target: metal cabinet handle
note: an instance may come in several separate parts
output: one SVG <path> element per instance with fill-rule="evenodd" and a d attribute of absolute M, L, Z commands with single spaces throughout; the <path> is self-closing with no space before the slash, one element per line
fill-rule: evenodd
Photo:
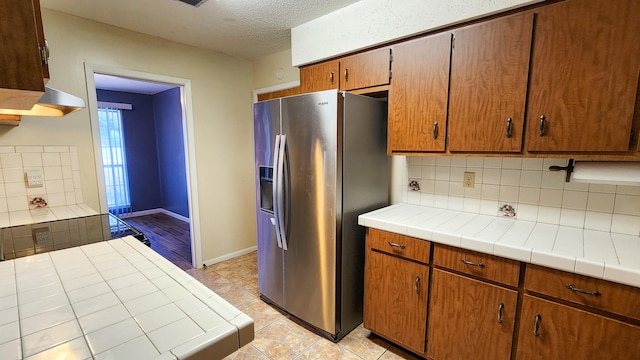
<path fill-rule="evenodd" d="M 539 334 L 539 328 L 541 319 L 541 315 L 540 314 L 536 314 L 534 319 L 535 319 L 534 323 L 534 327 L 533 332 L 534 336 L 538 336 Z"/>
<path fill-rule="evenodd" d="M 512 136 L 512 122 L 513 120 L 510 116 L 507 120 L 506 131 L 506 138 L 511 138 Z"/>
<path fill-rule="evenodd" d="M 438 122 L 434 122 L 433 129 L 433 138 L 434 140 L 437 139 L 438 135 Z"/>
<path fill-rule="evenodd" d="M 467 264 L 465 265 L 476 266 L 482 268 L 484 268 L 486 265 L 483 263 L 476 263 L 466 260 L 466 258 L 462 258 L 464 259 L 461 259 L 462 263 Z"/>
<path fill-rule="evenodd" d="M 503 321 L 503 313 L 504 305 L 503 303 L 499 303 L 498 308 L 498 314 L 497 321 L 498 323 L 502 323 Z"/>
<path fill-rule="evenodd" d="M 593 296 L 601 296 L 601 294 L 600 292 L 596 290 L 592 291 L 582 290 L 584 289 L 575 288 L 572 284 L 568 284 L 564 286 L 569 290 L 575 292 Z"/>
<path fill-rule="evenodd" d="M 416 294 L 419 294 L 420 292 L 420 277 L 418 276 L 416 276 L 415 283 L 415 288 Z"/>
<path fill-rule="evenodd" d="M 344 71 L 345 77 L 345 81 L 348 82 L 348 68 L 345 68 L 345 73 Z"/>
<path fill-rule="evenodd" d="M 330 74 L 330 83 L 333 84 L 334 82 L 334 71 L 331 71 Z"/>
<path fill-rule="evenodd" d="M 388 242 L 389 245 L 393 247 L 397 247 L 403 249 L 405 249 L 406 246 L 405 245 L 392 242 Z"/>
<path fill-rule="evenodd" d="M 540 136 L 542 137 L 545 136 L 545 123 L 546 119 L 545 115 L 541 115 L 540 118 L 539 135 Z"/>

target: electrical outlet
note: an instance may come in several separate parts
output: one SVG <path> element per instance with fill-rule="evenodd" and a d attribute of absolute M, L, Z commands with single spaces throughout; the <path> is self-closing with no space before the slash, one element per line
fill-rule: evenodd
<path fill-rule="evenodd" d="M 475 186 L 475 172 L 464 172 L 463 181 L 463 187 L 466 188 L 474 188 Z"/>
<path fill-rule="evenodd" d="M 44 182 L 44 178 L 42 170 L 37 169 L 39 170 L 27 170 L 25 175 L 27 181 L 27 185 L 29 188 L 42 187 Z"/>
<path fill-rule="evenodd" d="M 50 231 L 48 227 L 44 227 L 40 228 L 34 228 L 33 231 L 33 235 L 34 243 L 37 244 L 41 244 L 50 243 L 51 241 L 51 235 Z"/>

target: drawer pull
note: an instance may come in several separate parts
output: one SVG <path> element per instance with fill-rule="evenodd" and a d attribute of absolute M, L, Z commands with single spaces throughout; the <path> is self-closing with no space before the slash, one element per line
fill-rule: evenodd
<path fill-rule="evenodd" d="M 466 258 L 463 258 L 461 259 L 462 263 L 463 263 L 467 265 L 481 267 L 479 268 L 484 268 L 486 265 L 483 263 L 476 263 L 466 260 Z"/>
<path fill-rule="evenodd" d="M 433 129 L 433 138 L 435 141 L 438 137 L 438 122 L 436 122 L 438 121 L 434 122 Z"/>
<path fill-rule="evenodd" d="M 507 120 L 506 131 L 506 138 L 511 138 L 512 136 L 512 122 L 513 120 L 510 116 Z"/>
<path fill-rule="evenodd" d="M 498 323 L 502 323 L 503 321 L 503 313 L 504 305 L 503 303 L 499 303 L 498 310 L 498 314 L 497 321 Z"/>
<path fill-rule="evenodd" d="M 405 249 L 406 246 L 405 245 L 392 242 L 388 242 L 389 245 L 393 247 L 397 247 L 401 249 Z"/>
<path fill-rule="evenodd" d="M 533 334 L 535 335 L 533 336 L 538 336 L 539 334 L 539 327 L 541 319 L 541 315 L 540 314 L 536 314 L 535 317 Z"/>
<path fill-rule="evenodd" d="M 420 277 L 418 276 L 416 276 L 415 283 L 415 288 L 416 294 L 419 294 L 420 292 Z"/>
<path fill-rule="evenodd" d="M 575 288 L 572 284 L 568 284 L 564 286 L 571 291 L 580 293 L 588 295 L 597 296 L 601 296 L 601 294 L 600 292 L 596 290 L 592 291 L 583 290 L 578 288 Z"/>

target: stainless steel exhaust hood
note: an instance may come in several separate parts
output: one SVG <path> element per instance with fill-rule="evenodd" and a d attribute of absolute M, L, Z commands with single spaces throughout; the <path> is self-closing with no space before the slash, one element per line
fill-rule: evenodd
<path fill-rule="evenodd" d="M 29 110 L 0 109 L 0 114 L 15 115 L 40 116 L 55 116 L 59 117 L 86 107 L 84 100 L 75 96 L 50 87 L 45 86 L 45 92 L 38 102 Z"/>

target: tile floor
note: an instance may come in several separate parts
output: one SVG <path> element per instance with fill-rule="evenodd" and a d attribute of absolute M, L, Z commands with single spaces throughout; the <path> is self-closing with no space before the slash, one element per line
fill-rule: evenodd
<path fill-rule="evenodd" d="M 186 271 L 254 320 L 255 328 L 255 340 L 231 355 L 226 359 L 258 359 L 262 360 L 289 359 L 342 359 L 367 360 L 414 359 L 418 358 L 394 346 L 365 329 L 361 325 L 336 344 L 298 325 L 264 302 L 258 296 L 257 253 L 254 252 L 201 269 L 191 269 Z"/>

